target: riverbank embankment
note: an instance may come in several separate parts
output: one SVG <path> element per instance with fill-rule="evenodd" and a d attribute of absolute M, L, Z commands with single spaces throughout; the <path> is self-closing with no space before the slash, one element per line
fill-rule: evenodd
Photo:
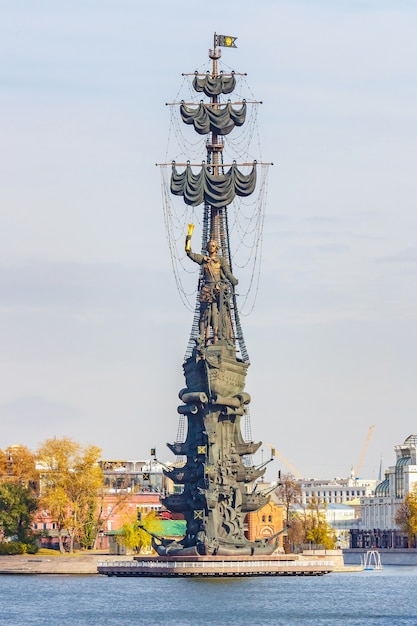
<path fill-rule="evenodd" d="M 125 556 L 104 554 L 102 553 L 92 553 L 68 555 L 55 554 L 47 555 L 14 555 L 10 556 L 4 555 L 0 555 L 0 575 L 9 575 L 21 574 L 25 575 L 34 574 L 89 575 L 93 575 L 98 573 L 98 563 L 104 561 L 108 562 L 134 561 L 134 556 Z M 317 554 L 307 553 L 303 555 L 304 558 L 315 559 L 319 561 L 324 558 L 330 558 L 333 562 L 332 572 L 355 571 L 359 571 L 364 568 L 353 565 L 344 566 L 343 558 L 340 552 L 335 552 L 330 555 L 329 553 Z"/>
<path fill-rule="evenodd" d="M 381 560 L 382 566 L 417 566 L 417 549 L 412 548 L 402 549 L 401 548 L 389 549 L 377 548 Z M 344 549 L 343 552 L 344 561 L 345 565 L 358 565 L 364 562 L 366 553 L 371 549 L 361 548 L 349 549 Z"/>
<path fill-rule="evenodd" d="M 65 555 L 58 554 L 55 556 L 19 555 L 8 556 L 4 555 L 0 555 L 0 575 L 11 574 L 72 574 L 76 575 L 89 574 L 97 574 L 97 568 L 98 562 L 103 560 L 110 561 L 114 560 L 119 561 L 121 557 L 113 555 L 105 555 L 101 554 Z M 132 557 L 123 557 L 124 560 L 134 559 Z"/>

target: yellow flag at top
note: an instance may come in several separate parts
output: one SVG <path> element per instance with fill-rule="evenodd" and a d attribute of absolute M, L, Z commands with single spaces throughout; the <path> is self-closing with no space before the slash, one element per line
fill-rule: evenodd
<path fill-rule="evenodd" d="M 217 35 L 217 44 L 218 46 L 227 47 L 231 47 L 235 48 L 237 47 L 235 43 L 235 42 L 237 38 L 235 37 L 229 36 Z"/>

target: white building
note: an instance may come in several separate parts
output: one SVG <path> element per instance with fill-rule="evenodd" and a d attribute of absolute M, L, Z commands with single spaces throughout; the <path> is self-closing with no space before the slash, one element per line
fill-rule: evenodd
<path fill-rule="evenodd" d="M 364 497 L 373 495 L 377 484 L 377 480 L 355 479 L 353 475 L 348 479 L 338 478 L 327 480 L 310 479 L 310 480 L 303 479 L 298 482 L 302 490 L 302 504 L 307 505 L 315 498 L 326 504 L 340 504 L 348 502 Z"/>
<path fill-rule="evenodd" d="M 385 479 L 377 486 L 374 497 L 364 498 L 361 503 L 362 524 L 361 529 L 373 529 L 390 530 L 396 528 L 395 515 L 404 498 L 417 482 L 417 435 L 410 435 L 404 442 L 404 444 L 395 446 L 396 462 L 394 466 L 390 466 L 385 475 Z"/>

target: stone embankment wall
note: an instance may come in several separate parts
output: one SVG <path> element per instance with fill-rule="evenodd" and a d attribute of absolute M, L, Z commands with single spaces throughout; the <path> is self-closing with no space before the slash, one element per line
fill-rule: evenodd
<path fill-rule="evenodd" d="M 120 560 L 120 556 L 106 555 L 76 555 L 68 556 L 64 555 L 50 556 L 24 555 L 0 556 L 0 574 L 97 574 L 97 564 L 104 559 L 107 561 Z M 123 557 L 124 560 L 128 560 L 132 557 Z"/>
<path fill-rule="evenodd" d="M 343 571 L 345 563 L 344 562 L 343 551 L 339 549 L 335 550 L 303 550 L 302 556 L 307 559 L 316 559 L 320 562 L 320 559 L 324 559 L 333 561 L 334 565 L 334 571 Z"/>
<path fill-rule="evenodd" d="M 382 565 L 409 566 L 417 566 L 417 549 L 378 549 Z M 345 565 L 356 565 L 361 563 L 366 555 L 367 549 L 343 549 L 344 559 Z"/>

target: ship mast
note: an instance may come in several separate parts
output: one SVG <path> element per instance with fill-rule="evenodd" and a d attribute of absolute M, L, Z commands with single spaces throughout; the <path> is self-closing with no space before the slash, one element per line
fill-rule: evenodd
<path fill-rule="evenodd" d="M 166 104 L 180 106 L 180 113 L 183 123 L 193 126 L 196 133 L 205 136 L 206 159 L 199 163 L 172 161 L 170 193 L 175 196 L 182 196 L 186 205 L 193 207 L 202 206 L 201 252 L 208 255 L 207 244 L 216 244 L 222 266 L 226 265 L 233 275 L 228 219 L 229 207 L 236 197 L 246 197 L 254 193 L 257 182 L 257 166 L 271 165 L 255 160 L 238 164 L 235 160 L 226 164 L 224 160 L 225 136 L 230 134 L 236 127 L 241 127 L 245 124 L 248 104 L 259 104 L 259 102 L 243 100 L 239 102 L 223 101 L 222 96 L 233 93 L 236 85 L 236 72 L 225 73 L 219 70 L 220 47 L 235 47 L 235 38 L 214 34 L 214 46 L 208 51 L 212 69 L 204 73 L 182 74 L 188 76 L 195 75 L 191 85 L 195 91 L 206 96 L 209 101 L 173 102 Z M 239 318 L 236 292 L 229 282 L 223 283 L 226 289 L 225 298 L 219 298 L 219 312 L 221 319 L 219 333 L 209 332 L 204 341 L 206 346 L 210 342 L 225 341 L 238 352 L 245 363 L 250 363 Z M 186 360 L 192 353 L 196 342 L 202 345 L 201 328 L 202 307 L 201 288 L 205 280 L 201 269 L 193 323 L 185 356 Z M 186 251 L 189 255 L 194 224 L 189 224 Z M 241 167 L 250 168 L 245 174 Z M 178 168 L 185 168 L 182 172 Z"/>
<path fill-rule="evenodd" d="M 224 144 L 213 130 L 211 136 L 207 142 L 207 162 L 213 164 L 212 171 L 214 175 L 219 175 L 220 164 L 223 160 L 223 152 Z M 219 229 L 219 209 L 211 207 L 210 216 L 210 238 L 221 242 L 221 239 Z M 209 57 L 212 61 L 212 76 L 213 78 L 218 76 L 218 61 L 221 56 L 221 49 L 217 45 L 217 35 L 215 32 L 214 37 L 214 48 L 209 50 Z M 211 96 L 211 102 L 215 111 L 219 108 L 218 104 L 219 100 L 218 94 Z M 224 242 L 221 248 L 224 248 Z"/>

